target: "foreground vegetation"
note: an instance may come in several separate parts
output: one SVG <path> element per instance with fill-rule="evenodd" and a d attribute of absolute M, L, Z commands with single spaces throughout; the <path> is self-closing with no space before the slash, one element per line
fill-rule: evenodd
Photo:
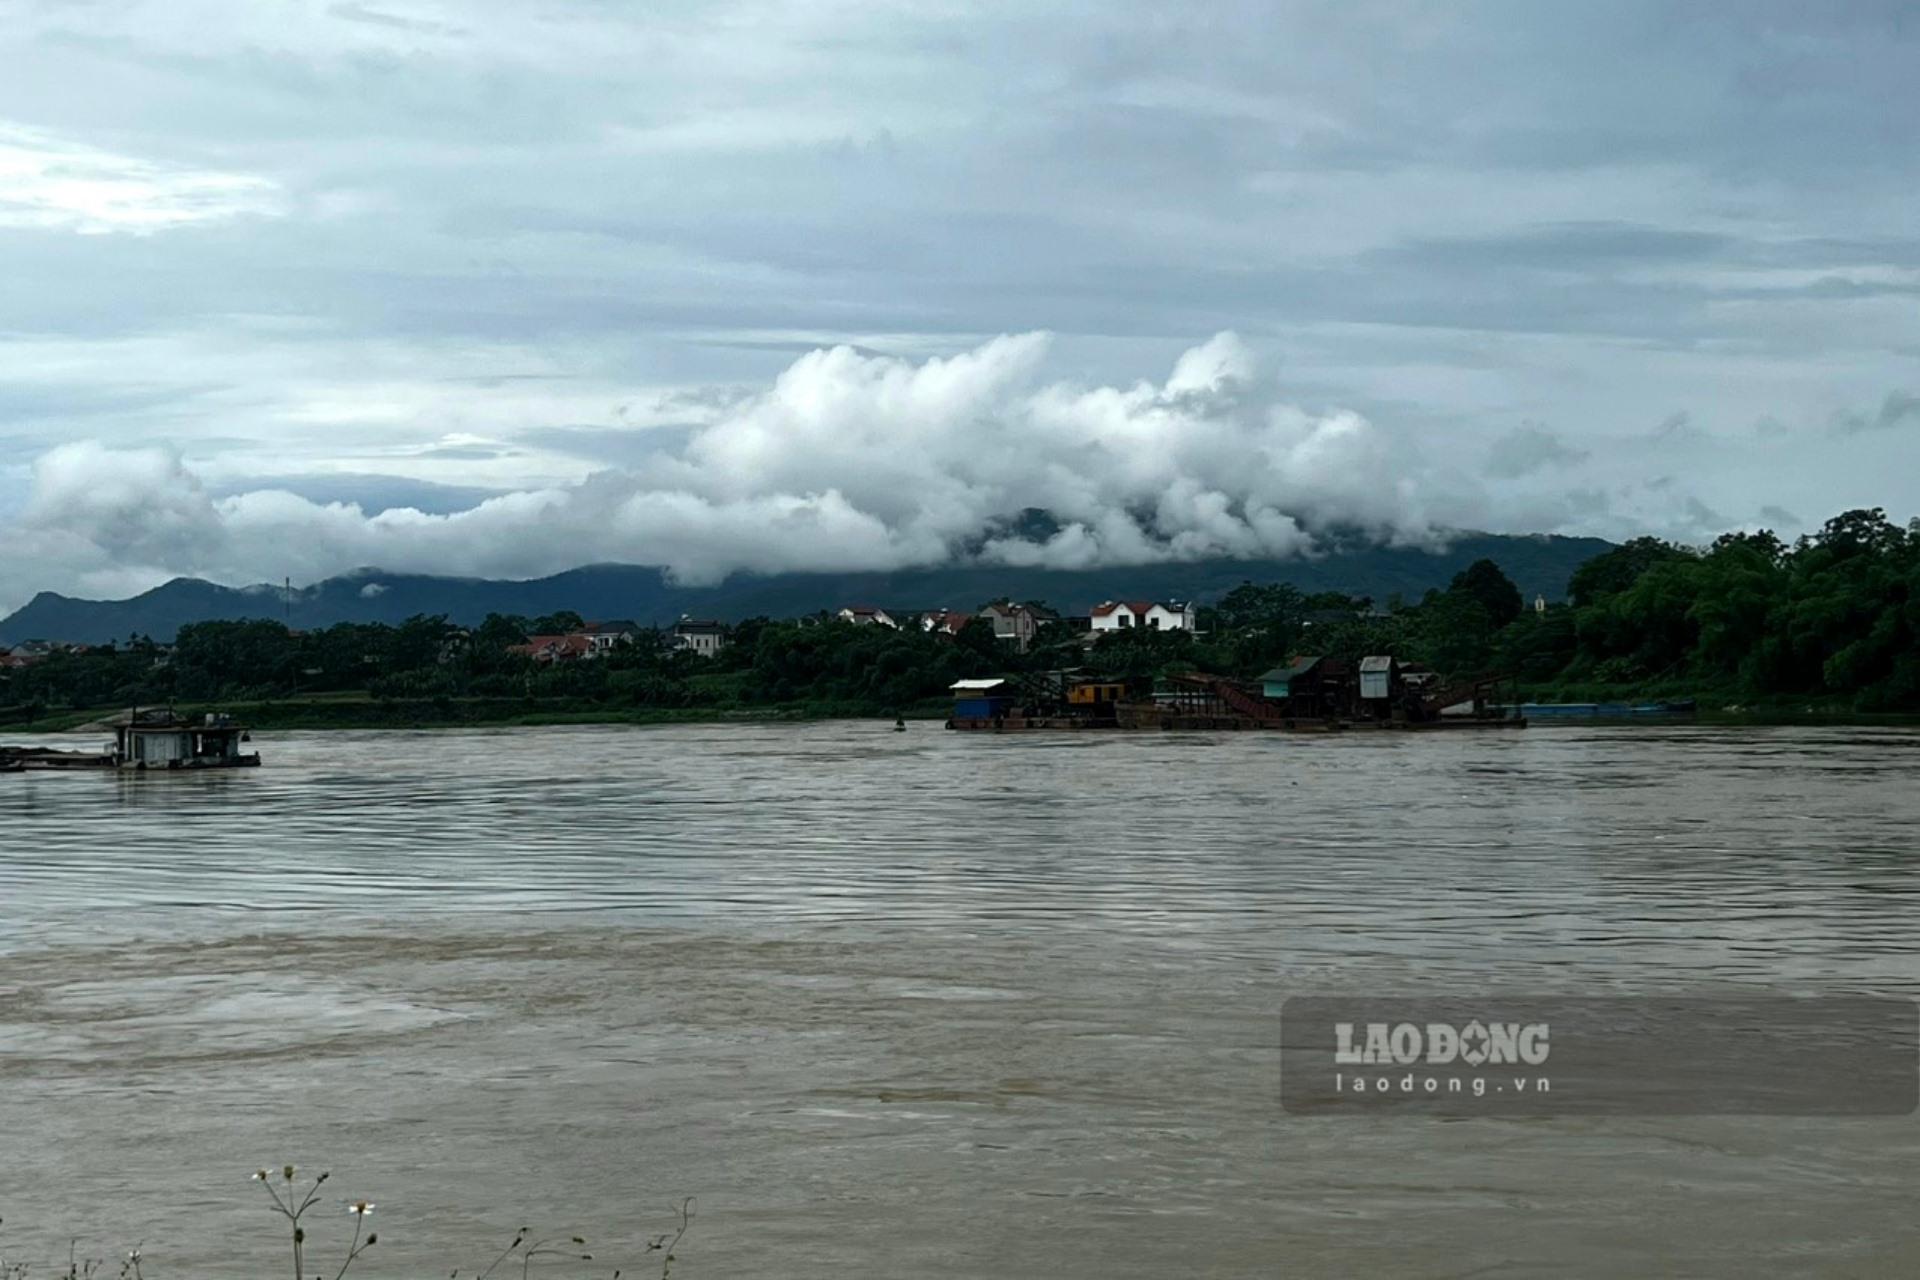
<path fill-rule="evenodd" d="M 261 1169 L 251 1177 L 262 1188 L 273 1215 L 282 1221 L 293 1280 L 339 1280 L 367 1269 L 359 1266 L 379 1242 L 378 1233 L 368 1229 L 377 1205 L 369 1199 L 336 1199 L 325 1191 L 331 1176 L 327 1171 L 306 1180 L 292 1164 L 273 1171 Z M 584 1237 L 566 1234 L 543 1234 L 523 1226 L 497 1251 L 474 1268 L 452 1268 L 449 1280 L 466 1276 L 481 1280 L 498 1275 L 555 1275 L 562 1266 L 572 1275 L 591 1274 L 618 1280 L 625 1272 L 596 1259 Z M 76 1244 L 70 1242 L 66 1259 L 51 1269 L 13 1260 L 0 1250 L 0 1280 L 27 1280 L 32 1275 L 45 1274 L 58 1280 L 87 1280 L 112 1274 L 120 1280 L 146 1280 L 148 1260 L 144 1246 L 135 1246 L 114 1263 L 95 1257 L 82 1257 Z M 695 1202 L 689 1197 L 674 1207 L 674 1229 L 645 1237 L 638 1251 L 659 1261 L 662 1280 L 672 1277 L 679 1247 L 693 1223 Z M 350 1237 L 344 1240 L 311 1237 L 309 1228 L 340 1208 L 350 1220 Z"/>
<path fill-rule="evenodd" d="M 1709 705 L 1760 712 L 1909 713 L 1920 711 L 1920 521 L 1900 528 L 1877 509 L 1847 512 L 1791 546 L 1767 532 L 1728 535 L 1701 549 L 1641 538 L 1591 560 L 1573 574 L 1567 602 L 1534 609 L 1493 562 L 1482 560 L 1416 603 L 1303 594 L 1288 584 L 1243 584 L 1200 615 L 1201 632 L 1110 632 L 1089 648 L 1061 623 L 1045 626 L 1028 653 L 1015 653 L 977 619 L 956 637 L 816 618 L 742 621 L 721 653 L 707 659 L 673 649 L 665 632 L 647 631 L 598 660 L 540 664 L 511 651 L 529 637 L 579 626 L 576 614 L 530 619 L 492 615 L 469 632 L 440 617 L 417 617 L 399 626 L 347 624 L 302 634 L 270 621 L 200 623 L 183 628 L 170 651 L 138 636 L 121 645 L 61 654 L 0 675 L 0 723 L 65 728 L 104 709 L 164 703 L 230 709 L 265 727 L 450 725 L 943 714 L 947 686 L 964 677 L 1075 667 L 1099 675 L 1143 677 L 1194 669 L 1249 678 L 1301 651 L 1346 658 L 1386 652 L 1450 675 L 1511 672 L 1527 695 L 1548 700 L 1695 695 Z"/>

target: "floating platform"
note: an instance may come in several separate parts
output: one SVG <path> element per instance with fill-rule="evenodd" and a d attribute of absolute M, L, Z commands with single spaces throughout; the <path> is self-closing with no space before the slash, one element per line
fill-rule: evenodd
<path fill-rule="evenodd" d="M 108 752 L 91 752 L 66 750 L 0 747 L 0 772 L 17 772 L 47 770 L 83 770 L 112 769 L 118 767 L 114 756 Z"/>
<path fill-rule="evenodd" d="M 133 772 L 170 772 L 259 767 L 262 761 L 256 752 L 231 756 L 176 759 L 165 761 L 123 760 L 111 752 L 93 752 L 50 749 L 0 748 L 0 772 L 121 770 Z"/>
<path fill-rule="evenodd" d="M 251 740 L 249 730 L 221 715 L 210 714 L 196 720 L 177 715 L 172 710 L 140 712 L 137 708 L 114 726 L 115 742 L 111 750 L 79 751 L 37 747 L 0 747 L 0 772 L 122 770 L 136 772 L 174 772 L 259 767 L 261 760 L 257 752 L 243 752 L 241 745 Z"/>
<path fill-rule="evenodd" d="M 1039 730 L 1084 731 L 1110 731 L 1119 727 L 1113 720 L 1096 721 L 1086 717 L 1063 715 L 1038 716 L 1010 715 L 996 717 L 960 716 L 956 715 L 947 721 L 946 727 L 953 730 L 981 732 L 1005 732 Z"/>
<path fill-rule="evenodd" d="M 1294 719 L 1268 718 L 1163 710 L 1159 708 L 1122 708 L 1116 720 L 1098 720 L 1064 715 L 1029 716 L 1013 714 L 992 718 L 954 716 L 946 722 L 950 730 L 989 733 L 1043 731 L 1205 732 L 1238 731 L 1308 734 L 1335 734 L 1349 732 L 1453 732 L 1494 729 L 1523 729 L 1528 726 L 1525 717 L 1448 717 L 1427 721 Z"/>
<path fill-rule="evenodd" d="M 1694 718 L 1697 708 L 1694 699 L 1676 701 L 1564 703 L 1524 703 L 1512 708 L 1524 717 L 1554 722 L 1613 721 L 1642 722 L 1647 721 L 1686 720 Z"/>

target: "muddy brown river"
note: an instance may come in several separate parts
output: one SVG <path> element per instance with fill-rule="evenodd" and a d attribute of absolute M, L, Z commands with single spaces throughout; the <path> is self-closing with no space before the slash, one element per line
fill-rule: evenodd
<path fill-rule="evenodd" d="M 308 1251 L 330 1277 L 350 1230 L 346 1199 L 371 1197 L 380 1240 L 352 1276 L 470 1276 L 520 1227 L 589 1238 L 594 1268 L 536 1261 L 532 1275 L 658 1274 L 643 1248 L 683 1195 L 699 1198 L 676 1277 L 1649 1276 L 1910 1276 L 1920 1269 L 1920 1120 L 1769 1117 L 1553 1117 L 1518 1120 L 1287 1114 L 1278 1102 L 1280 1003 L 1293 994 L 1920 994 L 1920 732 L 1859 729 L 1554 728 L 1439 736 L 975 735 L 845 724 L 257 735 L 264 769 L 186 777 L 0 775 L 0 1257 L 50 1275 L 69 1250 L 114 1259 L 139 1242 L 151 1280 L 284 1276 L 284 1238 L 248 1175 L 261 1164 L 333 1169 Z"/>

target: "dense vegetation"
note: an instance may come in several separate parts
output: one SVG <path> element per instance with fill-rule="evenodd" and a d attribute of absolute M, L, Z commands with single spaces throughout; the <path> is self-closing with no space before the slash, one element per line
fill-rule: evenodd
<path fill-rule="evenodd" d="M 1767 531 L 1724 535 L 1707 548 L 1682 547 L 1651 538 L 1640 538 L 1588 561 L 1572 576 L 1568 602 L 1533 611 L 1492 563 L 1480 561 L 1414 607 L 1393 609 L 1388 616 L 1312 628 L 1304 634 L 1286 624 L 1302 610 L 1281 587 L 1243 588 L 1222 602 L 1226 635 L 1239 623 L 1264 621 L 1280 638 L 1332 656 L 1390 652 L 1454 675 L 1485 671 L 1509 672 L 1537 694 L 1571 696 L 1641 693 L 1697 693 L 1726 702 L 1787 703 L 1862 711 L 1920 711 L 1920 519 L 1902 529 L 1873 508 L 1846 512 L 1790 546 Z M 1254 648 L 1269 653 L 1286 644 L 1262 643 Z"/>
<path fill-rule="evenodd" d="M 314 631 L 343 622 L 400 624 L 415 615 L 444 614 L 461 625 L 474 626 L 489 613 L 535 617 L 560 609 L 592 607 L 607 614 L 662 626 L 686 615 L 705 618 L 796 617 L 858 601 L 897 607 L 967 606 L 995 596 L 1046 600 L 1077 613 L 1106 598 L 1216 598 L 1245 579 L 1291 581 L 1307 592 L 1337 589 L 1382 600 L 1397 592 L 1414 599 L 1479 558 L 1492 558 L 1529 593 L 1540 589 L 1557 598 L 1576 566 L 1613 545 L 1597 538 L 1464 534 L 1441 550 L 1419 547 L 1382 547 L 1353 532 L 1333 536 L 1315 557 L 1254 561 L 1221 559 L 1067 570 L 983 564 L 960 564 L 885 572 L 737 574 L 708 587 L 681 587 L 658 568 L 597 564 L 530 581 L 494 581 L 360 570 L 294 590 L 290 599 L 275 587 L 232 588 L 181 578 L 125 601 L 85 601 L 44 592 L 13 616 L 0 617 L 0 645 L 41 638 L 98 644 L 141 633 L 169 642 L 181 626 L 195 621 L 282 618 L 299 630 Z M 1043 533 L 1047 524 L 1022 517 L 1020 529 Z"/>
<path fill-rule="evenodd" d="M 321 705 L 340 699 L 340 721 L 651 717 L 765 711 L 817 714 L 890 714 L 936 711 L 950 682 L 966 676 L 1071 667 L 1130 677 L 1191 668 L 1250 677 L 1299 651 L 1348 657 L 1387 652 L 1452 675 L 1504 670 L 1542 695 L 1697 693 L 1726 701 L 1797 702 L 1864 711 L 1920 711 L 1920 521 L 1902 529 L 1877 510 L 1847 512 L 1791 546 L 1767 532 L 1726 535 L 1704 549 L 1641 538 L 1590 560 L 1574 574 L 1568 602 L 1536 611 L 1492 561 L 1480 560 L 1416 603 L 1304 594 L 1288 584 L 1242 584 L 1200 615 L 1202 632 L 1114 632 L 1087 650 L 1063 626 L 1049 625 L 1027 655 L 998 644 L 980 620 L 956 637 L 814 618 L 741 622 L 729 647 L 712 659 L 674 651 L 665 632 L 648 631 L 599 660 L 540 664 L 509 651 L 530 634 L 560 632 L 580 622 L 573 614 L 530 619 L 493 615 L 470 632 L 437 617 L 417 617 L 399 625 L 345 624 L 301 634 L 267 621 L 197 623 L 183 628 L 170 651 L 145 641 L 54 655 L 30 667 L 0 673 L 0 718 L 19 720 L 58 711 L 167 702 Z"/>

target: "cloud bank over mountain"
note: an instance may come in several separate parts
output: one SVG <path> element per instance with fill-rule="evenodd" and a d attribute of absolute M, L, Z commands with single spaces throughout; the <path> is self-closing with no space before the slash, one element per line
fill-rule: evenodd
<path fill-rule="evenodd" d="M 862 6 L 552 0 L 533 6 L 322 0 L 16 0 L 0 42 L 0 606 L 36 589 L 119 592 L 173 572 L 296 579 L 363 562 L 529 574 L 587 558 L 660 559 L 691 579 L 738 567 L 902 564 L 950 554 L 1053 565 L 1300 547 L 1329 523 L 1417 541 L 1442 526 L 1703 539 L 1737 524 L 1813 522 L 1850 505 L 1920 512 L 1919 28 L 1907 3 L 1541 6 L 1468 0 L 1431 12 L 1331 0 L 1178 9 L 1071 4 Z"/>
<path fill-rule="evenodd" d="M 597 560 L 666 565 L 684 583 L 708 583 L 734 571 L 888 569 L 961 560 L 1059 568 L 1311 553 L 1317 536 L 1336 529 L 1390 543 L 1429 542 L 1486 510 L 1471 481 L 1432 469 L 1414 447 L 1351 411 L 1311 412 L 1282 402 L 1240 338 L 1225 332 L 1183 354 L 1164 378 L 1125 386 L 1078 386 L 1044 377 L 1048 335 L 999 336 L 959 355 L 914 361 L 835 347 L 801 355 L 763 392 L 726 404 L 707 422 L 656 445 L 624 468 L 598 470 L 573 483 L 503 493 L 451 514 L 317 501 L 274 487 L 217 496 L 171 449 L 113 448 L 93 441 L 59 446 L 38 457 L 28 498 L 10 537 L 28 552 L 1 574 L 15 596 L 33 579 L 77 580 L 111 591 L 187 574 L 231 582 L 319 578 L 360 565 L 493 576 L 534 576 Z M 1038 509 L 1050 519 L 1044 531 L 1019 530 L 1021 515 Z"/>
<path fill-rule="evenodd" d="M 1536 425 L 1495 438 L 1481 460 L 1343 409 L 1313 410 L 1294 405 L 1237 334 L 1223 332 L 1181 354 L 1165 375 L 1124 385 L 1082 385 L 1048 376 L 1049 334 L 1001 335 L 953 356 L 914 360 L 837 346 L 804 353 L 759 393 L 706 398 L 706 420 L 674 430 L 627 429 L 627 465 L 592 470 L 577 481 L 503 491 L 448 510 L 318 499 L 270 484 L 218 493 L 172 448 L 61 444 L 37 458 L 25 506 L 4 536 L 21 552 L 0 566 L 0 605 L 52 580 L 107 595 L 139 590 L 176 575 L 230 583 L 319 579 L 354 568 L 528 578 L 598 561 L 661 565 L 685 585 L 711 584 L 732 572 L 888 570 L 960 562 L 1071 569 L 1202 560 L 1310 556 L 1334 540 L 1434 546 L 1459 529 L 1707 532 L 1730 522 L 1669 476 L 1605 487 L 1606 469 Z M 1622 477 L 1662 450 L 1679 466 L 1725 444 L 1670 420 L 1641 441 Z M 436 451 L 488 460 L 512 447 L 472 436 Z"/>

